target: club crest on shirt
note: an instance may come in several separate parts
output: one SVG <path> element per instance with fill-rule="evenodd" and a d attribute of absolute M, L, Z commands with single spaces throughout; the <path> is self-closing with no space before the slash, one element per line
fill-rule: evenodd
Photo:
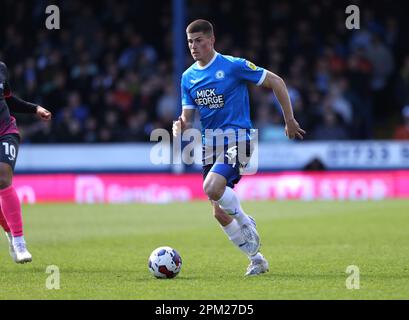
<path fill-rule="evenodd" d="M 215 74 L 216 79 L 223 79 L 225 76 L 225 74 L 223 70 L 218 70 Z"/>
<path fill-rule="evenodd" d="M 253 63 L 249 61 L 246 61 L 246 65 L 251 69 L 255 71 L 257 68 L 257 66 Z"/>

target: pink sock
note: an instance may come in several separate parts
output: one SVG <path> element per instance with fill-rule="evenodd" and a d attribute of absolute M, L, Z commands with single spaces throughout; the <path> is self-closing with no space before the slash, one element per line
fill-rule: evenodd
<path fill-rule="evenodd" d="M 4 230 L 6 232 L 10 232 L 10 228 L 9 227 L 2 211 L 1 206 L 0 207 L 0 225 Z"/>
<path fill-rule="evenodd" d="M 20 202 L 16 192 L 13 186 L 6 187 L 8 188 L 0 190 L 0 204 L 2 209 L 3 215 L 14 238 L 23 235 L 23 226 L 21 208 Z"/>

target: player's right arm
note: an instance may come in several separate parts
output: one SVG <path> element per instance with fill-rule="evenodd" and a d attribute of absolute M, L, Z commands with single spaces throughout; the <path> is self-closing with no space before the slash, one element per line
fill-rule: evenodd
<path fill-rule="evenodd" d="M 195 109 L 183 109 L 182 113 L 179 117 L 177 121 L 174 121 L 172 129 L 173 135 L 175 137 L 183 132 L 184 130 L 192 128 L 193 126 L 194 117 L 195 113 Z"/>
<path fill-rule="evenodd" d="M 182 108 L 182 112 L 181 116 L 179 116 L 178 120 L 174 121 L 172 129 L 173 135 L 174 136 L 181 134 L 184 130 L 189 129 L 193 127 L 194 117 L 196 108 L 196 104 L 190 94 L 189 90 L 185 84 L 186 80 L 185 74 L 183 74 L 181 82 L 181 92 Z"/>

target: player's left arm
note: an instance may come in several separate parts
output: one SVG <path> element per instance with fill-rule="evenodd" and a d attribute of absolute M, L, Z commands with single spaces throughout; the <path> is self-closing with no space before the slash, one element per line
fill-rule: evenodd
<path fill-rule="evenodd" d="M 270 71 L 266 70 L 266 76 L 264 80 L 261 85 L 266 88 L 273 90 L 281 106 L 283 112 L 285 123 L 285 132 L 287 137 L 291 139 L 297 138 L 302 139 L 304 134 L 305 136 L 306 131 L 302 129 L 294 117 L 293 111 L 287 88 L 285 83 L 283 79 L 277 75 Z"/>

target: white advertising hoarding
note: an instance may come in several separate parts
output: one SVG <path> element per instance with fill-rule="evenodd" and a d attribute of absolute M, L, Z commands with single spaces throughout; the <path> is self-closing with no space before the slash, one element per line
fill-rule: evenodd
<path fill-rule="evenodd" d="M 258 147 L 258 157 L 252 161 L 258 164 L 258 170 L 301 170 L 311 161 L 315 158 L 320 159 L 327 169 L 343 170 L 364 169 L 409 169 L 409 142 L 378 141 L 335 142 L 316 142 L 260 143 Z M 131 143 L 127 144 L 98 144 L 36 145 L 21 145 L 19 156 L 16 167 L 16 172 L 32 172 L 102 171 L 153 171 L 170 172 L 174 171 L 175 166 L 170 163 L 172 149 L 170 146 L 162 148 L 164 163 L 158 163 L 157 159 L 152 159 L 152 147 L 158 146 L 153 143 Z M 201 149 L 198 145 L 195 149 L 195 162 L 194 169 L 200 170 Z"/>

